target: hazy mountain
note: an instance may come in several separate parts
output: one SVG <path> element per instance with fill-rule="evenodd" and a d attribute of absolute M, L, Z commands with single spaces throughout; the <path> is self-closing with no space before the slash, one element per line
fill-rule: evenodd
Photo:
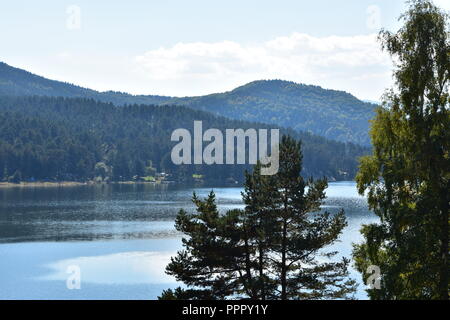
<path fill-rule="evenodd" d="M 168 97 L 158 96 L 152 96 L 132 95 L 120 92 L 109 91 L 105 92 L 100 92 L 74 85 L 69 83 L 52 80 L 36 75 L 21 69 L 12 67 L 4 63 L 0 62 L 0 95 L 19 96 L 26 96 L 35 95 L 40 96 L 92 98 L 104 102 L 110 102 L 117 105 L 134 104 L 162 104 L 172 98 Z"/>
<path fill-rule="evenodd" d="M 283 127 L 290 127 L 296 130 L 307 131 L 330 139 L 366 145 L 370 144 L 368 133 L 369 125 L 368 121 L 374 116 L 375 104 L 363 102 L 352 95 L 343 91 L 327 90 L 320 87 L 279 80 L 255 81 L 228 92 L 195 97 L 187 97 L 181 98 L 158 96 L 132 95 L 119 92 L 99 92 L 62 82 L 50 80 L 10 66 L 0 62 L 0 95 L 35 95 L 91 98 L 105 102 L 110 102 L 116 105 L 134 104 L 177 105 L 183 105 L 194 109 L 212 112 L 219 115 L 234 119 L 273 124 Z"/>

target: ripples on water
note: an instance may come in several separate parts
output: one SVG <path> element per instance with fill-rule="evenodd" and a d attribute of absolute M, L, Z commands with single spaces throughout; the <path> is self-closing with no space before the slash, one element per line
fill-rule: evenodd
<path fill-rule="evenodd" d="M 181 208 L 191 212 L 195 209 L 191 201 L 193 189 L 180 189 L 175 187 L 147 185 L 106 185 L 104 186 L 87 186 L 56 188 L 31 188 L 0 189 L 0 242 L 42 241 L 90 240 L 111 239 L 150 238 L 172 236 L 176 235 L 172 222 Z M 220 211 L 241 207 L 240 189 L 220 189 L 216 189 Z M 211 189 L 194 189 L 200 197 L 205 197 Z"/>
<path fill-rule="evenodd" d="M 2 259 L 0 279 L 0 298 L 137 298 L 155 298 L 160 292 L 162 283 L 173 283 L 173 279 L 164 275 L 164 267 L 169 259 L 180 247 L 180 236 L 174 228 L 174 219 L 180 208 L 191 212 L 195 209 L 190 199 L 194 190 L 200 197 L 207 197 L 212 188 L 191 189 L 172 186 L 157 186 L 148 184 L 126 185 L 115 185 L 0 189 L 0 255 Z M 344 207 L 349 223 L 341 238 L 341 242 L 333 247 L 343 255 L 350 256 L 352 243 L 360 240 L 359 231 L 361 224 L 375 221 L 373 214 L 368 210 L 365 198 L 357 195 L 354 182 L 330 183 L 323 209 L 334 213 Z M 243 207 L 240 188 L 214 188 L 220 212 Z M 71 264 L 80 265 L 83 269 L 85 289 L 77 293 L 65 289 L 66 267 Z M 43 291 L 35 287 L 39 285 L 48 288 Z"/>

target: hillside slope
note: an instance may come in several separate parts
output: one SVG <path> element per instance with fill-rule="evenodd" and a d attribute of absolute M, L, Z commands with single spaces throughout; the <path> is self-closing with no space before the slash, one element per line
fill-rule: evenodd
<path fill-rule="evenodd" d="M 10 66 L 0 61 L 0 95 L 17 96 L 38 96 L 92 98 L 104 102 L 110 102 L 116 105 L 135 104 L 162 104 L 171 99 L 170 97 L 158 96 L 131 95 L 125 93 L 109 91 L 105 92 L 99 92 L 91 89 L 85 88 L 68 83 L 52 80 L 36 75 L 24 70 Z"/>
<path fill-rule="evenodd" d="M 197 97 L 177 98 L 169 100 L 170 104 L 183 105 L 196 109 L 212 112 L 229 118 L 261 122 L 279 125 L 283 127 L 290 127 L 296 130 L 307 131 L 331 139 L 365 145 L 371 145 L 368 134 L 369 126 L 369 120 L 373 118 L 376 105 L 363 102 L 350 94 L 342 91 L 328 90 L 319 87 L 278 80 L 267 80 L 265 81 L 255 81 L 225 93 Z"/>
<path fill-rule="evenodd" d="M 0 180 L 17 179 L 86 180 L 101 177 L 116 181 L 148 176 L 154 174 L 154 170 L 171 174 L 178 181 L 189 181 L 194 174 L 203 176 L 207 180 L 222 183 L 231 178 L 238 181 L 243 181 L 244 169 L 252 169 L 247 165 L 189 165 L 177 166 L 172 163 L 170 155 L 172 148 L 176 143 L 171 141 L 171 135 L 174 130 L 180 128 L 192 129 L 195 120 L 202 120 L 204 129 L 217 128 L 223 131 L 228 128 L 271 128 L 267 125 L 234 120 L 180 106 L 160 106 L 134 105 L 119 107 L 91 99 L 42 97 L 0 97 Z M 306 133 L 299 133 L 292 130 L 282 130 L 282 132 L 302 141 L 304 156 L 304 174 L 341 180 L 352 179 L 357 171 L 357 158 L 368 152 L 365 148 L 353 144 L 330 141 L 325 138 Z"/>
<path fill-rule="evenodd" d="M 288 127 L 301 131 L 305 131 L 338 141 L 350 142 L 368 146 L 371 142 L 368 135 L 369 121 L 374 115 L 375 104 L 363 102 L 350 94 L 342 91 L 328 90 L 319 87 L 278 80 L 271 80 L 255 81 L 228 92 L 195 97 L 185 97 L 181 98 L 146 95 L 134 95 L 118 92 L 99 92 L 62 82 L 50 80 L 30 73 L 26 71 L 0 63 L 0 95 L 11 95 L 18 96 L 31 95 L 91 98 L 104 102 L 110 102 L 118 106 L 129 104 L 182 105 L 193 109 L 207 111 L 222 116 L 234 119 L 272 124 L 282 127 Z"/>

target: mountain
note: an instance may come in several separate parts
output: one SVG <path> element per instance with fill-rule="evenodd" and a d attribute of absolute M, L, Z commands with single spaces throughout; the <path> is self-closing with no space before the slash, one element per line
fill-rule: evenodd
<path fill-rule="evenodd" d="M 124 93 L 111 91 L 104 92 L 100 92 L 74 85 L 69 83 L 52 80 L 36 75 L 24 70 L 10 66 L 0 61 L 0 95 L 15 96 L 34 96 L 68 97 L 91 98 L 100 101 L 114 103 L 115 105 L 138 104 L 162 104 L 172 98 L 161 96 L 154 96 L 132 95 Z"/>
<path fill-rule="evenodd" d="M 333 140 L 356 143 L 369 146 L 370 140 L 368 135 L 369 121 L 374 115 L 375 104 L 363 102 L 352 95 L 343 91 L 327 90 L 320 87 L 279 80 L 271 80 L 255 81 L 228 92 L 195 97 L 185 97 L 181 98 L 146 95 L 132 95 L 120 92 L 99 92 L 62 82 L 50 80 L 10 66 L 4 63 L 0 63 L 0 95 L 32 95 L 92 98 L 104 102 L 110 102 L 118 106 L 127 104 L 182 105 L 193 109 L 206 111 L 230 118 L 255 122 L 267 123 L 313 133 Z"/>
<path fill-rule="evenodd" d="M 270 128 L 274 126 L 228 119 L 206 112 L 179 106 L 131 105 L 119 107 L 92 99 L 80 98 L 46 97 L 29 96 L 15 97 L 0 96 L 0 180 L 18 181 L 22 180 L 83 181 L 95 179 L 114 181 L 131 180 L 141 177 L 154 177 L 156 172 L 167 172 L 175 181 L 190 182 L 196 177 L 202 177 L 204 181 L 223 183 L 230 180 L 243 182 L 244 171 L 252 168 L 248 165 L 174 165 L 171 160 L 171 151 L 176 142 L 171 142 L 171 134 L 175 129 L 186 128 L 192 132 L 194 120 L 203 120 L 203 129 L 216 128 L 224 132 L 228 128 Z M 280 134 L 288 134 L 302 141 L 304 156 L 304 175 L 341 180 L 353 178 L 357 170 L 357 158 L 368 153 L 368 149 L 355 144 L 331 141 L 319 136 L 295 131 L 291 129 L 283 129 Z"/>
<path fill-rule="evenodd" d="M 228 92 L 197 97 L 174 98 L 164 102 L 177 105 L 183 105 L 195 109 L 212 112 L 229 118 L 268 123 L 303 131 L 307 131 L 334 140 L 357 143 L 364 145 L 370 145 L 370 140 L 368 135 L 369 127 L 369 120 L 373 118 L 376 105 L 369 103 L 362 102 L 352 95 L 343 91 L 327 90 L 320 87 L 279 80 L 265 80 L 263 81 L 255 81 Z"/>

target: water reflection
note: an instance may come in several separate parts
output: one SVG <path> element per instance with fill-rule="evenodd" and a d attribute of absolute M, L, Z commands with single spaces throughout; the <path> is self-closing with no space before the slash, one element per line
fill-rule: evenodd
<path fill-rule="evenodd" d="M 194 211 L 194 206 L 190 200 L 194 190 L 200 196 L 204 197 L 211 191 L 207 188 L 196 189 L 162 185 L 115 185 L 78 186 L 70 187 L 22 188 L 0 189 L 0 242 L 92 240 L 157 238 L 177 235 L 173 228 L 173 220 L 180 209 Z M 242 207 L 240 189 L 230 189 L 218 188 L 216 190 L 221 211 Z"/>
<path fill-rule="evenodd" d="M 190 199 L 194 191 L 201 197 L 206 197 L 212 188 L 187 188 L 183 187 L 142 185 L 113 185 L 81 186 L 57 188 L 24 188 L 0 189 L 0 299 L 150 299 L 154 299 L 164 289 L 175 285 L 174 280 L 164 273 L 164 268 L 169 260 L 181 247 L 180 235 L 174 228 L 174 218 L 180 209 L 195 210 Z M 349 224 L 333 249 L 338 251 L 340 256 L 351 257 L 352 242 L 358 242 L 361 238 L 359 231 L 362 224 L 376 221 L 376 217 L 368 210 L 366 199 L 357 194 L 354 182 L 330 183 L 323 209 L 334 213 L 344 208 Z M 214 188 L 220 212 L 234 208 L 242 208 L 241 188 Z M 67 290 L 65 282 L 68 276 L 66 270 L 68 265 L 79 265 L 82 271 L 82 289 L 76 292 Z M 365 294 L 360 286 L 358 298 L 364 298 Z M 355 279 L 360 280 L 360 275 L 353 270 L 352 274 Z"/>
<path fill-rule="evenodd" d="M 59 280 L 66 281 L 68 275 L 67 271 L 70 266 L 76 266 L 80 268 L 82 282 L 86 282 L 98 284 L 141 284 L 148 283 L 152 284 L 163 283 L 175 283 L 175 280 L 164 272 L 165 268 L 174 252 L 123 252 L 121 253 L 89 257 L 80 257 L 62 260 L 46 265 L 51 271 L 51 273 L 37 278 L 40 280 Z"/>

